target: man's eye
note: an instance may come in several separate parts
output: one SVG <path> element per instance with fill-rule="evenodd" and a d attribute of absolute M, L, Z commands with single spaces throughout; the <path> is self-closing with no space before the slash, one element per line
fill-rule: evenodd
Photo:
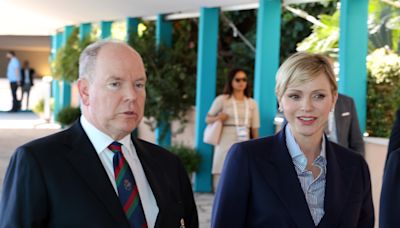
<path fill-rule="evenodd" d="M 135 85 L 137 88 L 144 88 L 145 87 L 145 83 L 141 82 L 136 82 Z"/>
<path fill-rule="evenodd" d="M 111 82 L 109 85 L 112 87 L 118 87 L 122 84 L 119 82 Z"/>

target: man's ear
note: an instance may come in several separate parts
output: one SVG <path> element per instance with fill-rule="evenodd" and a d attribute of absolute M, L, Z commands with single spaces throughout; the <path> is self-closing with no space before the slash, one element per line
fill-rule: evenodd
<path fill-rule="evenodd" d="M 88 80 L 86 79 L 79 79 L 77 83 L 79 94 L 81 99 L 81 103 L 86 106 L 90 105 L 89 104 L 89 86 L 90 84 Z"/>

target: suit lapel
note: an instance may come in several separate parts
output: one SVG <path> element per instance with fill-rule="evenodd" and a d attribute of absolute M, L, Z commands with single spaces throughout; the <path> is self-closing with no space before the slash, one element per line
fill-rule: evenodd
<path fill-rule="evenodd" d="M 341 99 L 338 99 L 337 102 L 336 106 L 335 104 L 334 116 L 335 118 L 336 134 L 338 142 L 342 142 L 341 135 L 342 128 L 341 121 L 340 121 L 342 117 L 341 115 L 343 110 L 342 111 L 342 106 Z"/>
<path fill-rule="evenodd" d="M 314 223 L 303 192 L 288 150 L 286 146 L 285 135 L 284 130 L 281 130 L 279 134 L 274 136 L 273 148 L 272 146 L 267 153 L 263 153 L 264 157 L 256 160 L 257 168 L 262 174 L 269 186 L 271 186 L 274 191 L 285 206 L 288 212 L 296 223 L 298 227 L 314 227 Z"/>
<path fill-rule="evenodd" d="M 333 148 L 332 144 L 326 139 L 327 170 L 326 182 L 325 191 L 325 195 L 324 208 L 325 214 L 323 218 L 320 223 L 319 227 L 335 227 L 340 220 L 340 215 L 344 209 L 344 205 L 348 198 L 354 176 L 355 167 L 341 166 L 341 162 L 345 162 L 345 159 L 338 157 Z"/>
<path fill-rule="evenodd" d="M 159 224 L 160 214 L 164 209 L 164 208 L 168 206 L 166 200 L 168 196 L 168 190 L 161 186 L 168 186 L 168 183 L 166 183 L 166 178 L 162 175 L 163 171 L 157 172 L 160 168 L 156 161 L 149 151 L 146 151 L 145 147 L 141 141 L 132 136 L 131 138 L 134 145 L 145 174 L 153 193 L 156 200 L 159 211 L 155 225 Z"/>
<path fill-rule="evenodd" d="M 80 122 L 76 122 L 68 131 L 70 132 L 70 137 L 66 143 L 68 143 L 73 146 L 67 156 L 67 158 L 73 167 L 82 178 L 87 185 L 87 186 L 104 206 L 115 219 L 117 223 L 128 227 L 128 222 L 120 204 L 119 200 L 104 168 L 94 148 L 86 134 L 85 134 Z"/>

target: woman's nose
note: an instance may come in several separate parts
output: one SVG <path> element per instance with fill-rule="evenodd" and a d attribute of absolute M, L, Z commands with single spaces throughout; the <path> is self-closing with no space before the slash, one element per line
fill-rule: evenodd
<path fill-rule="evenodd" d="M 302 103 L 302 110 L 308 112 L 306 111 L 311 111 L 313 107 L 312 102 L 312 100 L 308 98 L 305 98 Z"/>

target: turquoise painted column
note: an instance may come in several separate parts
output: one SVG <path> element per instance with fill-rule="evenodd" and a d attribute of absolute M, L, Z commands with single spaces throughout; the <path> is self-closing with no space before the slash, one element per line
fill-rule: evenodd
<path fill-rule="evenodd" d="M 112 21 L 103 21 L 100 23 L 101 35 L 100 33 L 100 38 L 103 39 L 111 38 L 111 33 Z"/>
<path fill-rule="evenodd" d="M 55 34 L 51 36 L 51 61 L 53 61 L 55 59 L 57 50 L 57 35 Z"/>
<path fill-rule="evenodd" d="M 139 20 L 136 18 L 127 18 L 126 21 L 126 41 L 128 42 L 132 36 L 136 36 L 138 31 Z"/>
<path fill-rule="evenodd" d="M 57 47 L 57 34 L 53 34 L 55 35 L 52 35 L 52 39 L 51 56 L 51 61 L 54 61 L 55 57 L 56 59 Z M 50 95 L 54 100 L 54 96 L 57 92 L 58 93 L 58 87 L 56 85 L 56 80 L 53 79 L 51 83 L 51 95 Z M 53 120 L 54 118 L 54 111 L 53 113 Z M 57 91 L 56 90 L 57 87 Z"/>
<path fill-rule="evenodd" d="M 90 23 L 82 23 L 81 25 L 80 23 L 79 34 L 79 39 L 82 40 L 87 36 L 91 36 L 90 35 L 92 28 L 92 24 Z"/>
<path fill-rule="evenodd" d="M 71 86 L 70 82 L 66 81 L 67 80 L 63 80 L 61 81 L 60 92 L 60 110 L 66 107 L 69 107 L 71 102 Z M 67 45 L 67 41 L 68 39 L 71 35 L 74 28 L 75 27 L 71 25 L 69 26 L 65 26 L 63 35 L 63 39 L 62 44 L 63 46 Z"/>
<path fill-rule="evenodd" d="M 165 20 L 163 15 L 157 15 L 156 26 L 156 45 L 158 46 L 162 44 L 167 46 L 170 47 L 172 46 L 172 23 L 169 21 L 167 21 Z"/>
<path fill-rule="evenodd" d="M 53 79 L 52 84 L 52 93 L 54 109 L 53 112 L 53 120 L 56 120 L 56 118 L 61 106 L 60 105 L 61 101 L 60 94 L 60 81 L 55 79 Z M 62 47 L 63 33 L 61 32 L 57 32 L 56 36 L 55 49 L 56 50 L 54 54 L 57 55 L 58 49 Z"/>
<path fill-rule="evenodd" d="M 367 25 L 368 15 L 368 0 L 341 0 L 340 19 L 340 28 L 339 51 L 339 62 L 340 66 L 339 77 L 339 92 L 343 93 L 350 96 L 354 99 L 356 105 L 361 131 L 365 133 L 366 127 L 366 115 L 367 75 L 366 60 L 368 49 L 368 29 Z"/>
<path fill-rule="evenodd" d="M 163 15 L 159 15 L 157 16 L 156 25 L 156 44 L 157 46 L 164 45 L 170 47 L 172 46 L 172 23 L 169 21 L 165 20 Z M 157 127 L 155 131 L 156 143 L 161 146 L 166 147 L 170 146 L 171 144 L 171 127 L 170 123 L 164 122 L 159 122 L 161 123 L 157 123 Z M 168 113 L 164 114 L 168 116 Z"/>
<path fill-rule="evenodd" d="M 212 157 L 212 151 L 213 147 L 207 144 L 203 143 L 203 132 L 206 125 L 205 120 L 209 109 L 216 95 L 216 84 L 217 64 L 218 42 L 219 18 L 219 8 L 201 8 L 200 13 L 199 26 L 198 50 L 196 91 L 195 142 L 195 148 L 201 156 L 202 161 L 199 170 L 195 176 L 195 181 L 194 190 L 197 192 L 212 192 L 212 179 L 211 175 Z"/>
<path fill-rule="evenodd" d="M 275 131 L 274 120 L 277 108 L 277 102 L 275 94 L 275 75 L 279 65 L 280 32 L 281 18 L 281 0 L 260 0 L 257 18 L 257 35 L 256 48 L 255 71 L 254 96 L 259 106 L 260 114 L 260 122 L 261 126 L 259 130 L 260 136 L 265 136 L 272 135 Z"/>

